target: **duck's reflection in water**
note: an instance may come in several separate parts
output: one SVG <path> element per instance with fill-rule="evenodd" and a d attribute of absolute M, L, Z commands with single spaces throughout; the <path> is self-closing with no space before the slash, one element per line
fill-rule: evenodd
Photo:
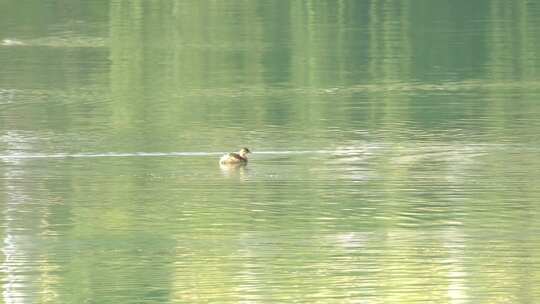
<path fill-rule="evenodd" d="M 228 178 L 233 178 L 238 179 L 242 181 L 244 181 L 248 179 L 248 172 L 247 165 L 245 164 L 240 163 L 238 164 L 220 164 L 220 168 L 222 172 L 223 176 L 227 177 Z"/>

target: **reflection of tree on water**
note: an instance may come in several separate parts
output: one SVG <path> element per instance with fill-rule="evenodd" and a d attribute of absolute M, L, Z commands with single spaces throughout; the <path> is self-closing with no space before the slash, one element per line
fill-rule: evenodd
<path fill-rule="evenodd" d="M 165 240 L 178 225 L 158 227 L 145 222 L 141 213 L 161 220 L 177 212 L 186 223 L 178 233 L 188 255 L 181 257 L 180 268 L 171 289 L 167 251 L 149 251 L 146 260 L 133 264 L 131 258 L 140 258 L 146 243 L 124 243 L 128 251 L 118 253 L 101 243 L 100 248 L 92 247 L 88 255 L 58 260 L 58 252 L 43 248 L 42 224 L 51 221 L 49 203 L 40 208 L 34 161 L 15 160 L 0 165 L 3 193 L 3 298 L 5 303 L 54 302 L 53 286 L 60 292 L 100 296 L 109 286 L 124 288 L 137 300 L 151 287 L 165 294 L 174 288 L 202 297 L 210 294 L 235 296 L 241 283 L 260 292 L 304 283 L 328 292 L 328 295 L 345 294 L 358 288 L 334 289 L 337 277 L 377 294 L 399 287 L 404 276 L 425 275 L 414 287 L 430 286 L 428 280 L 436 279 L 437 287 L 448 286 L 448 296 L 457 304 L 465 296 L 462 292 L 493 293 L 502 297 L 534 294 L 536 273 L 526 263 L 537 261 L 535 236 L 500 241 L 500 247 L 492 247 L 499 256 L 477 256 L 485 250 L 471 229 L 481 224 L 497 225 L 498 231 L 534 231 L 538 200 L 536 163 L 521 152 L 490 153 L 477 162 L 477 146 L 468 144 L 430 145 L 444 142 L 434 136 L 453 127 L 464 135 L 448 138 L 500 140 L 502 136 L 521 140 L 538 136 L 536 117 L 524 112 L 515 102 L 522 102 L 527 107 L 531 88 L 522 84 L 528 79 L 537 89 L 538 27 L 530 2 L 479 1 L 452 3 L 448 10 L 428 1 L 381 1 L 293 2 L 248 1 L 238 6 L 224 1 L 191 2 L 114 1 L 106 4 L 92 1 L 92 9 L 68 10 L 100 15 L 95 24 L 110 22 L 110 28 L 103 26 L 103 36 L 111 35 L 110 49 L 40 49 L 34 56 L 54 69 L 19 68 L 21 60 L 1 60 L 6 71 L 18 71 L 19 78 L 3 72 L 0 103 L 12 98 L 11 88 L 35 88 L 47 83 L 38 107 L 23 104 L 3 108 L 0 117 L 3 129 L 52 130 L 62 140 L 72 129 L 101 139 L 102 148 L 121 144 L 128 152 L 126 140 L 147 141 L 149 148 L 162 143 L 164 152 L 187 146 L 223 147 L 223 138 L 242 138 L 235 127 L 248 122 L 253 129 L 265 130 L 247 134 L 268 144 L 302 142 L 324 146 L 346 140 L 345 148 L 353 146 L 342 130 L 364 132 L 355 139 L 363 139 L 378 131 L 382 142 L 403 142 L 407 130 L 424 144 L 393 147 L 386 154 L 344 153 L 305 175 L 256 163 L 252 168 L 219 168 L 233 184 L 256 176 L 275 179 L 275 183 L 257 183 L 257 191 L 239 191 L 228 184 L 223 191 L 205 191 L 210 184 L 188 180 L 175 192 L 185 208 L 171 204 L 167 212 L 150 212 L 149 194 L 170 195 L 172 187 L 136 175 L 117 176 L 121 169 L 99 166 L 94 172 L 109 172 L 105 181 L 74 170 L 73 182 L 78 189 L 67 189 L 81 200 L 90 197 L 103 205 L 74 205 L 72 211 L 80 217 L 73 236 L 110 240 L 130 240 L 129 235 L 141 236 L 149 224 L 148 234 Z M 16 20 L 33 20 L 34 36 L 49 36 L 50 24 L 62 18 L 52 9 L 15 10 L 0 21 L 7 29 Z M 364 241 L 359 229 L 381 231 L 386 235 L 396 224 L 452 224 L 461 228 L 424 235 L 419 232 L 433 228 L 413 226 L 383 240 Z M 81 85 L 98 85 L 108 78 L 112 97 L 90 94 L 103 102 L 75 102 Z M 14 131 L 0 139 L 11 150 L 25 151 L 26 137 Z M 264 239 L 259 233 L 252 234 L 252 243 L 229 246 L 245 231 L 285 231 Z M 79 46 L 106 45 L 82 30 Z M 312 247 L 275 243 L 296 236 L 300 240 L 313 239 Z M 63 281 L 54 286 L 57 280 L 51 270 L 51 258 L 68 271 L 59 273 Z M 338 244 L 318 242 L 320 234 L 337 235 Z M 307 293 L 300 288 L 283 292 L 292 300 Z M 223 201 L 254 207 L 220 209 Z M 52 86 L 68 96 L 54 102 Z M 474 101 L 461 94 L 459 99 L 450 93 L 479 93 Z M 510 155 L 512 166 L 499 163 L 501 155 Z M 401 288 L 393 294 L 403 302 L 403 294 L 414 294 Z M 304 264 L 305 269 L 289 277 L 290 270 Z M 440 300 L 446 290 L 437 289 L 432 297 Z M 520 187 L 519 197 L 511 197 L 511 187 Z M 301 252 L 314 252 L 320 256 L 295 256 Z M 516 263 L 507 263 L 506 258 L 517 253 Z M 314 279 L 315 275 L 326 270 L 337 271 Z M 430 247 L 442 263 L 426 263 L 434 259 Z M 267 263 L 274 261 L 283 263 L 270 270 Z M 304 169 L 295 159 L 290 169 Z M 532 211 L 525 222 L 520 210 Z M 214 237 L 209 255 L 206 241 Z M 78 7 L 81 1 L 60 4 Z M 198 249 L 191 240 L 203 239 Z M 352 187 L 342 181 L 361 181 Z M 63 244 L 71 243 L 69 238 L 60 237 Z M 471 275 L 477 279 L 468 281 L 462 276 Z M 516 120 L 524 123 L 516 132 Z M 95 20 L 85 15 L 74 19 Z M 110 130 L 87 128 L 100 125 Z M 499 84 L 508 86 L 502 95 Z M 300 182 L 298 177 L 316 177 Z M 496 188 L 505 185 L 508 194 Z M 493 265 L 488 273 L 483 265 Z M 339 173 L 338 183 L 331 178 Z"/>

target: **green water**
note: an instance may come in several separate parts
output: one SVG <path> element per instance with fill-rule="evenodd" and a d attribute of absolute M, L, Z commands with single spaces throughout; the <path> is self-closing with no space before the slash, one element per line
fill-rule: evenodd
<path fill-rule="evenodd" d="M 540 303 L 540 37 L 540 1 L 140 1 L 30 1 L 4 0 L 0 2 L 0 243 L 0 284 L 2 303 L 292 303 Z M 245 146 L 253 150 L 248 167 L 236 169 L 219 168 L 220 154 Z"/>

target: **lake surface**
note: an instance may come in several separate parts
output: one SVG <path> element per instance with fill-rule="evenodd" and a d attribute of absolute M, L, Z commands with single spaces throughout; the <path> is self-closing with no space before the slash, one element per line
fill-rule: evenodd
<path fill-rule="evenodd" d="M 0 2 L 0 205 L 0 288 L 3 303 L 484 303 L 540 303 L 540 50 L 540 1 L 119 1 L 5 1 Z M 247 168 L 219 168 L 220 154 L 245 146 L 253 151 Z"/>

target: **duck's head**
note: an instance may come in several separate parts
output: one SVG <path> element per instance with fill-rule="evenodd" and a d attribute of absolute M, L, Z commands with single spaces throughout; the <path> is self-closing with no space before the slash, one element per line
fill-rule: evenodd
<path fill-rule="evenodd" d="M 252 153 L 251 152 L 248 148 L 243 147 L 245 148 L 243 148 L 239 151 L 239 155 L 243 157 L 246 157 L 248 153 Z"/>

